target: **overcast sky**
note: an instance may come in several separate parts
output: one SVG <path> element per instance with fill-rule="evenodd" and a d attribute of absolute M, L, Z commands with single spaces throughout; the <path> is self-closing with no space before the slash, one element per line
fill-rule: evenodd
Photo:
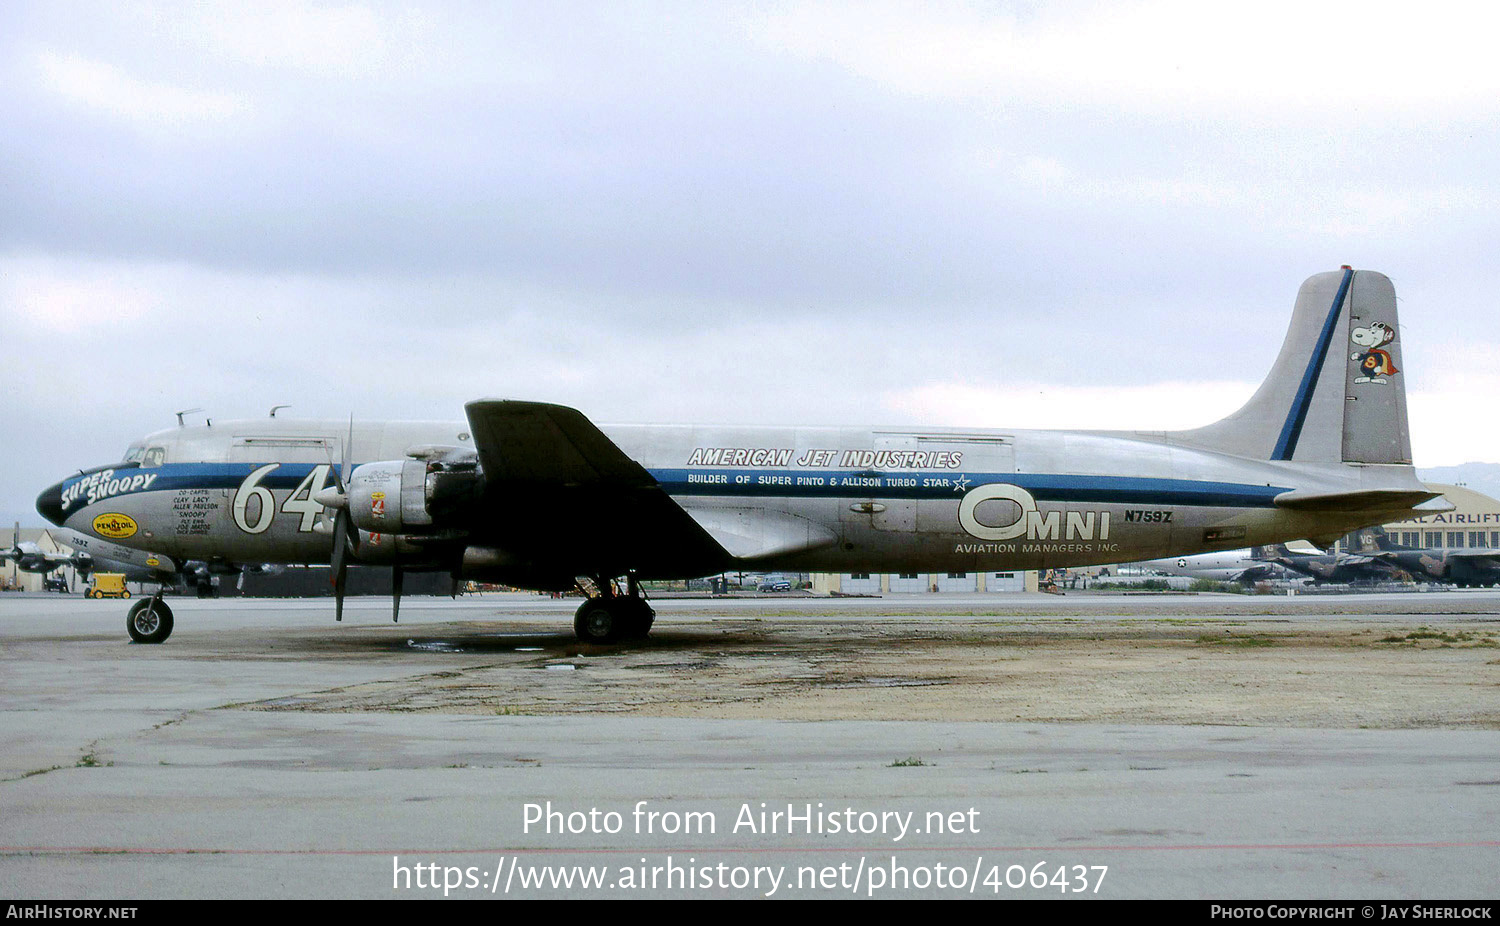
<path fill-rule="evenodd" d="M 1500 317 L 1486 281 L 1500 247 L 1500 69 L 1492 63 L 1500 6 L 1438 3 L 874 4 L 582 3 L 325 4 L 257 2 L 242 4 L 0 3 L 0 369 L 5 384 L 0 519 L 36 523 L 35 493 L 72 470 L 115 460 L 134 436 L 172 424 L 172 411 L 201 405 L 217 418 L 257 416 L 284 402 L 300 415 L 461 418 L 463 401 L 497 395 L 571 403 L 596 420 L 1031 427 L 1185 427 L 1218 419 L 1250 394 L 1276 355 L 1300 280 L 1344 263 L 1388 273 L 1398 287 L 1417 465 L 1500 459 Z"/>

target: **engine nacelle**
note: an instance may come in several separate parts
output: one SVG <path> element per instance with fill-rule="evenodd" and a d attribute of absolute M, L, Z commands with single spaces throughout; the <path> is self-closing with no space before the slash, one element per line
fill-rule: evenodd
<path fill-rule="evenodd" d="M 347 502 L 352 523 L 359 529 L 378 534 L 428 535 L 459 527 L 477 489 L 480 478 L 474 461 L 430 461 L 419 458 L 362 464 L 352 471 L 347 489 Z"/>
<path fill-rule="evenodd" d="M 352 471 L 347 489 L 349 513 L 353 524 L 362 530 L 382 534 L 419 534 L 432 530 L 433 521 L 426 506 L 426 463 L 418 460 L 374 462 L 360 465 Z"/>
<path fill-rule="evenodd" d="M 429 568 L 445 566 L 456 559 L 457 552 L 449 542 L 435 541 L 429 536 L 397 535 L 362 532 L 354 552 L 357 562 L 368 565 L 399 565 L 410 568 Z"/>

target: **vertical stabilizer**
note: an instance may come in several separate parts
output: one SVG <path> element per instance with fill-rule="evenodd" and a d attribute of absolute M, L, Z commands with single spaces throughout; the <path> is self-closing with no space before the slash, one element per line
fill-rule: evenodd
<path fill-rule="evenodd" d="M 1395 293 L 1388 277 L 1372 271 L 1346 269 L 1315 275 L 1304 282 L 1297 296 L 1291 323 L 1273 369 L 1247 404 L 1226 418 L 1205 427 L 1171 435 L 1187 444 L 1259 459 L 1324 463 L 1411 464 L 1411 455 Z"/>

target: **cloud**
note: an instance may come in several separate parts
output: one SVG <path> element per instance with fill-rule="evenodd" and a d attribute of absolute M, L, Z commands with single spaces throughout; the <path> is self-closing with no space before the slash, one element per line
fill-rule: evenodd
<path fill-rule="evenodd" d="M 120 119 L 143 131 L 175 130 L 197 123 L 223 131 L 225 122 L 244 113 L 246 106 L 244 101 L 228 94 L 190 88 L 138 78 L 104 62 L 84 58 L 77 55 L 42 51 L 35 55 L 36 68 L 46 88 L 67 103 L 79 105 Z"/>
<path fill-rule="evenodd" d="M 242 6 L 56 3 L 0 5 L 0 117 L 9 141 L 0 151 L 0 315 L 16 441 L 48 452 L 0 462 L 0 487 L 29 521 L 29 494 L 59 464 L 98 460 L 187 406 L 246 416 L 292 401 L 297 414 L 448 418 L 478 394 L 567 401 L 601 420 L 1170 427 L 1212 419 L 1271 365 L 1301 278 L 1346 263 L 1389 272 L 1399 287 L 1419 458 L 1425 463 L 1476 457 L 1488 438 L 1452 417 L 1487 390 L 1494 294 L 1482 270 L 1499 248 L 1496 97 L 1483 10 L 1454 29 L 1448 7 L 1274 7 L 1254 15 L 1204 5 L 629 5 L 316 4 L 290 1 Z"/>

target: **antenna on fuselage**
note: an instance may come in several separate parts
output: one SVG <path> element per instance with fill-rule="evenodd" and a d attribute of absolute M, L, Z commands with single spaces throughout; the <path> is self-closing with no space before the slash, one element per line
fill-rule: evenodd
<path fill-rule="evenodd" d="M 187 414 L 195 413 L 203 411 L 202 407 L 189 409 L 175 412 L 179 427 L 185 427 L 184 416 Z"/>
<path fill-rule="evenodd" d="M 268 416 L 275 419 L 277 411 L 284 408 L 293 407 L 293 406 L 289 404 L 273 405 Z"/>

